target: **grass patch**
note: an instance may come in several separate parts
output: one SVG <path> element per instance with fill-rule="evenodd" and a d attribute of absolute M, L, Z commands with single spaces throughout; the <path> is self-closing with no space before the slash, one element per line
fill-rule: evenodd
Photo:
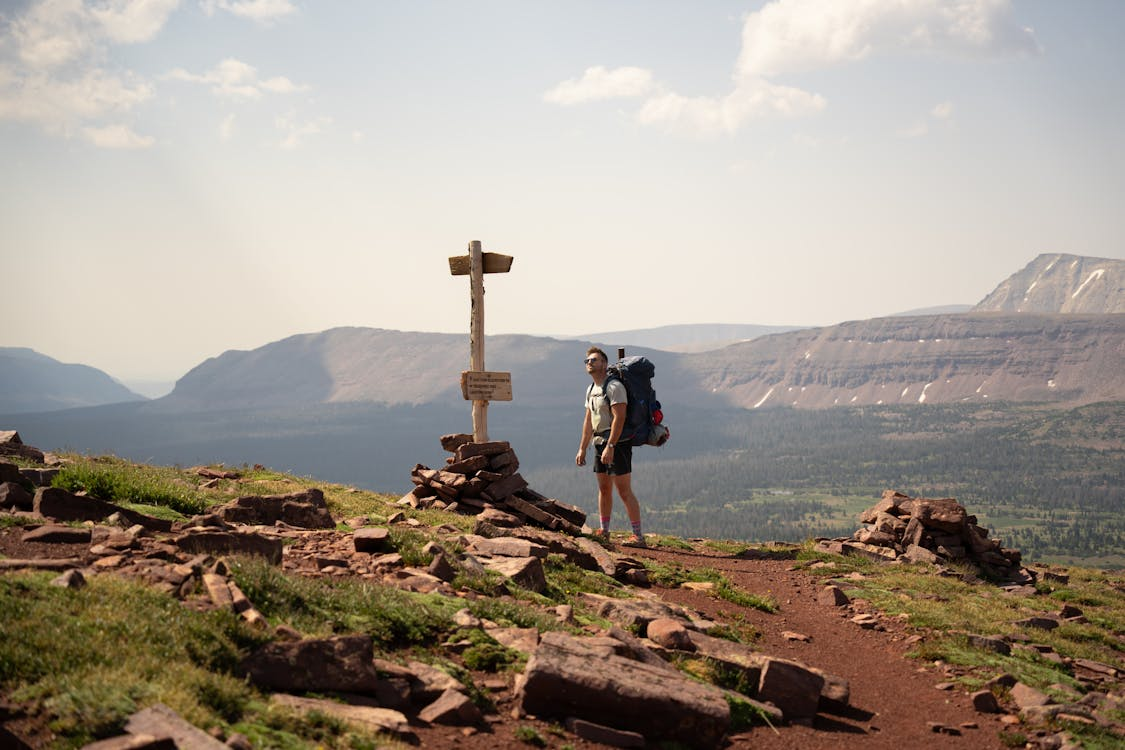
<path fill-rule="evenodd" d="M 103 457 L 79 459 L 62 468 L 52 481 L 52 486 L 72 492 L 85 491 L 93 497 L 112 502 L 165 507 L 187 516 L 202 513 L 210 504 L 205 493 L 199 490 L 197 484 L 187 480 L 184 473 L 175 469 L 134 464 L 115 457 Z"/>
<path fill-rule="evenodd" d="M 581 593 L 591 593 L 608 596 L 619 597 L 623 595 L 623 587 L 615 580 L 599 571 L 589 571 L 565 560 L 561 555 L 551 554 L 546 559 L 544 569 L 547 585 L 545 595 L 551 600 L 562 603 L 568 603 Z"/>
<path fill-rule="evenodd" d="M 547 747 L 547 741 L 538 730 L 529 725 L 522 725 L 514 730 L 514 735 L 516 739 L 524 743 L 537 747 Z"/>
<path fill-rule="evenodd" d="M 284 575 L 280 570 L 257 558 L 236 558 L 231 563 L 232 576 L 244 593 L 271 622 L 287 624 L 306 634 L 322 637 L 343 633 L 365 633 L 371 635 L 377 648 L 386 650 L 409 646 L 432 646 L 453 630 L 452 615 L 454 610 L 463 606 L 461 602 L 434 595 L 422 595 L 355 580 L 308 579 Z"/>
<path fill-rule="evenodd" d="M 650 581 L 655 585 L 670 588 L 677 588 L 688 582 L 706 582 L 715 584 L 710 593 L 714 596 L 737 605 L 760 610 L 769 613 L 777 612 L 778 606 L 772 598 L 747 592 L 737 587 L 723 574 L 712 568 L 698 568 L 689 570 L 680 565 L 663 563 L 646 559 L 644 563 L 649 575 Z"/>
<path fill-rule="evenodd" d="M 230 612 L 195 613 L 176 600 L 146 586 L 113 577 L 94 577 L 85 588 L 74 591 L 49 585 L 52 574 L 9 574 L 0 578 L 0 631 L 21 635 L 0 640 L 0 687 L 16 701 L 34 701 L 48 713 L 51 728 L 69 746 L 76 746 L 121 732 L 128 715 L 156 701 L 164 702 L 190 721 L 205 728 L 240 719 L 254 695 L 249 687 L 231 674 L 245 651 L 263 642 Z"/>

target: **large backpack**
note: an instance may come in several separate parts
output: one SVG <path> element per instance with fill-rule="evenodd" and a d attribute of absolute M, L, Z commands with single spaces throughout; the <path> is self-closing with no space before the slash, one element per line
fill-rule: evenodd
<path fill-rule="evenodd" d="M 612 378 L 619 379 L 625 387 L 627 395 L 626 421 L 620 440 L 629 440 L 633 446 L 644 445 L 661 446 L 669 439 L 670 433 L 667 427 L 662 424 L 663 416 L 660 403 L 657 399 L 651 381 L 654 376 L 655 368 L 652 362 L 643 356 L 632 356 L 620 360 L 607 368 L 607 381 Z"/>

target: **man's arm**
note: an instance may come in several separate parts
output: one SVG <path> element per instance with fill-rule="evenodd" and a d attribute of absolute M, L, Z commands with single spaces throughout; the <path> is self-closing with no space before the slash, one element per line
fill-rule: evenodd
<path fill-rule="evenodd" d="M 587 408 L 585 412 L 581 436 L 580 446 L 576 458 L 576 465 L 583 466 L 586 464 L 586 453 L 593 436 L 593 431 L 590 410 Z"/>

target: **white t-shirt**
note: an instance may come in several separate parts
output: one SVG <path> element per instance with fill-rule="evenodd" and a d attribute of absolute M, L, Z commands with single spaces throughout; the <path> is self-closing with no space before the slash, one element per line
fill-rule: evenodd
<path fill-rule="evenodd" d="M 588 390 L 586 406 L 590 413 L 593 430 L 595 434 L 611 432 L 612 420 L 611 404 L 627 403 L 627 393 L 623 383 L 617 377 L 604 381 L 603 386 L 593 385 Z"/>

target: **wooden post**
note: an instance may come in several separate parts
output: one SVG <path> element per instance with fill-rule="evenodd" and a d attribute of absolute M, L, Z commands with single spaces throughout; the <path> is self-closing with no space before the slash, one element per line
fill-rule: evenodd
<path fill-rule="evenodd" d="M 485 372 L 484 347 L 484 285 L 483 280 L 484 268 L 482 248 L 480 241 L 471 241 L 469 245 L 470 268 L 471 308 L 470 344 L 470 372 Z M 488 400 L 474 400 L 472 406 L 472 414 L 474 443 L 488 442 L 487 414 Z"/>
<path fill-rule="evenodd" d="M 493 253 L 483 253 L 480 241 L 470 241 L 467 256 L 449 257 L 450 272 L 454 275 L 469 275 L 471 299 L 470 342 L 470 370 L 462 372 L 461 385 L 464 398 L 472 401 L 473 436 L 474 442 L 488 442 L 487 411 L 489 400 L 512 400 L 510 373 L 490 373 L 485 370 L 484 349 L 484 292 L 483 275 L 487 273 L 507 273 L 511 267 L 512 257 Z"/>

